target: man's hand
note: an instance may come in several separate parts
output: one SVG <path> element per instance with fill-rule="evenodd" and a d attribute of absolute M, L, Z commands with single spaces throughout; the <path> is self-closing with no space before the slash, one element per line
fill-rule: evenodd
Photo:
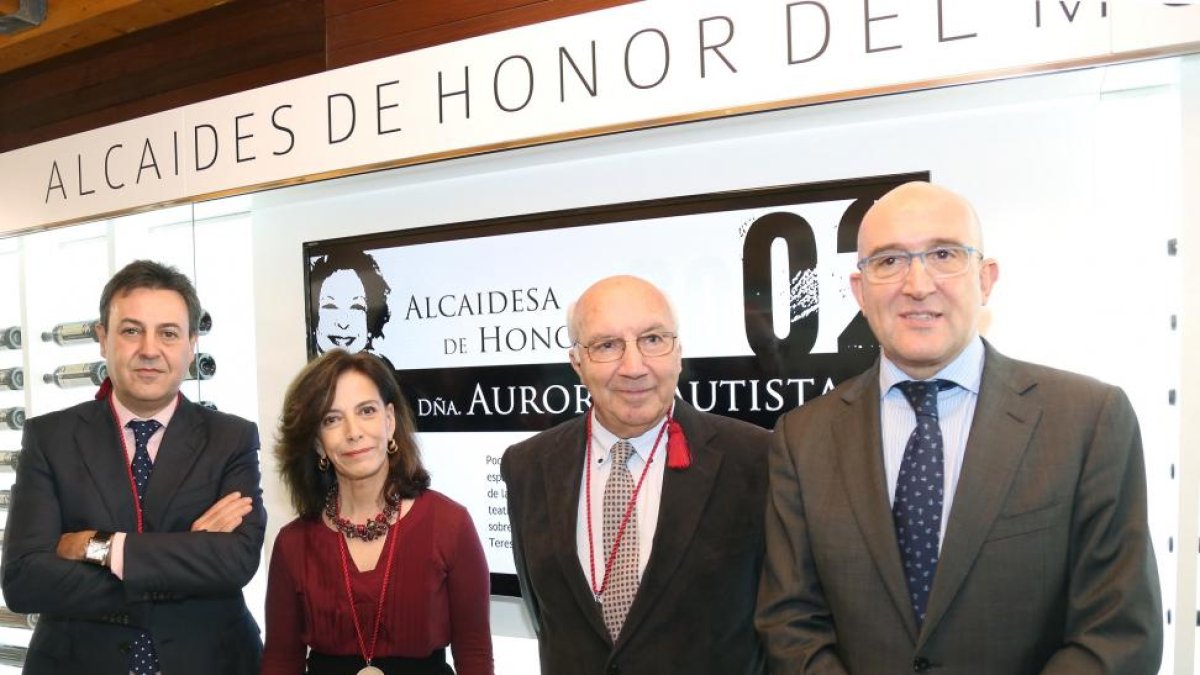
<path fill-rule="evenodd" d="M 89 541 L 97 532 L 96 530 L 85 530 L 85 531 L 66 533 L 62 535 L 56 548 L 56 552 L 59 557 L 67 560 L 80 561 L 84 560 L 87 545 Z"/>
<path fill-rule="evenodd" d="M 240 492 L 235 491 L 225 496 L 208 509 L 205 513 L 192 524 L 191 530 L 195 532 L 202 531 L 228 533 L 237 528 L 242 522 L 244 517 L 252 511 L 252 501 L 250 497 L 242 497 Z"/>

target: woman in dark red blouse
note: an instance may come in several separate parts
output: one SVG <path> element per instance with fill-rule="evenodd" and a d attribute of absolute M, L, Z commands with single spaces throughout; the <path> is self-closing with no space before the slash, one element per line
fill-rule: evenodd
<path fill-rule="evenodd" d="M 455 673 L 445 661 L 445 648 L 450 645 L 458 675 L 493 675 L 489 612 L 489 574 L 478 537 L 466 509 L 428 487 L 429 477 L 419 461 L 410 411 L 389 369 L 374 355 L 333 350 L 310 363 L 290 385 L 285 401 L 276 454 L 299 517 L 284 527 L 275 540 L 268 578 L 264 675 L 354 675 L 439 675 Z"/>

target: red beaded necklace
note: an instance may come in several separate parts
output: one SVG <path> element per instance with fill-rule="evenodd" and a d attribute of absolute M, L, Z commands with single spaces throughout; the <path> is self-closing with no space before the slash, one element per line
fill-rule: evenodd
<path fill-rule="evenodd" d="M 340 506 L 338 485 L 335 481 L 328 490 L 324 509 L 325 515 L 346 538 L 358 538 L 368 542 L 386 534 L 391 526 L 391 519 L 399 510 L 400 498 L 390 495 L 385 495 L 385 506 L 381 512 L 360 525 L 353 523 L 340 515 Z"/>
<path fill-rule="evenodd" d="M 660 427 L 650 454 L 645 462 L 635 487 L 627 504 L 610 552 L 606 556 L 603 577 L 598 587 L 596 583 L 596 577 L 591 506 L 592 419 L 594 415 L 594 409 L 589 411 L 586 421 L 586 446 L 585 497 L 587 505 L 587 527 L 589 554 L 590 578 L 589 582 L 595 596 L 599 598 L 607 586 L 614 562 L 627 525 L 632 515 L 637 498 L 649 468 L 652 464 L 659 444 L 671 420 L 670 414 Z"/>
<path fill-rule="evenodd" d="M 346 591 L 357 639 L 366 665 L 362 672 L 372 673 L 378 671 L 372 667 L 372 661 L 375 654 L 379 629 L 382 622 L 382 615 L 391 573 L 396 542 L 399 537 L 399 532 L 395 532 L 388 543 L 388 550 L 383 579 L 378 600 L 374 626 L 369 649 L 366 644 L 353 598 L 348 559 L 348 544 L 345 537 L 339 535 L 339 551 Z"/>

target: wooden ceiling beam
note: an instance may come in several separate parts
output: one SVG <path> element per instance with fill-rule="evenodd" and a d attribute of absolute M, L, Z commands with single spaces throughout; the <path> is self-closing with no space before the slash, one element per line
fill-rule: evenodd
<path fill-rule="evenodd" d="M 8 36 L 0 35 L 0 73 L 7 72 L 122 35 L 170 21 L 229 2 L 234 0 L 89 0 L 83 3 L 76 0 L 47 0 L 46 20 L 39 26 Z M 19 5 L 19 0 L 0 0 L 0 10 L 4 10 L 8 4 Z"/>

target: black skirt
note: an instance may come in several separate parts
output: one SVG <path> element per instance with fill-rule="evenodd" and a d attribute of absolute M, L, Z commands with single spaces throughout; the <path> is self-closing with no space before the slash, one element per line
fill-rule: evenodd
<path fill-rule="evenodd" d="M 439 649 L 426 658 L 376 657 L 371 663 L 388 675 L 454 675 L 454 670 L 445 662 L 445 649 Z M 308 657 L 306 674 L 311 675 L 356 675 L 366 664 L 361 655 L 329 655 L 311 652 Z"/>

